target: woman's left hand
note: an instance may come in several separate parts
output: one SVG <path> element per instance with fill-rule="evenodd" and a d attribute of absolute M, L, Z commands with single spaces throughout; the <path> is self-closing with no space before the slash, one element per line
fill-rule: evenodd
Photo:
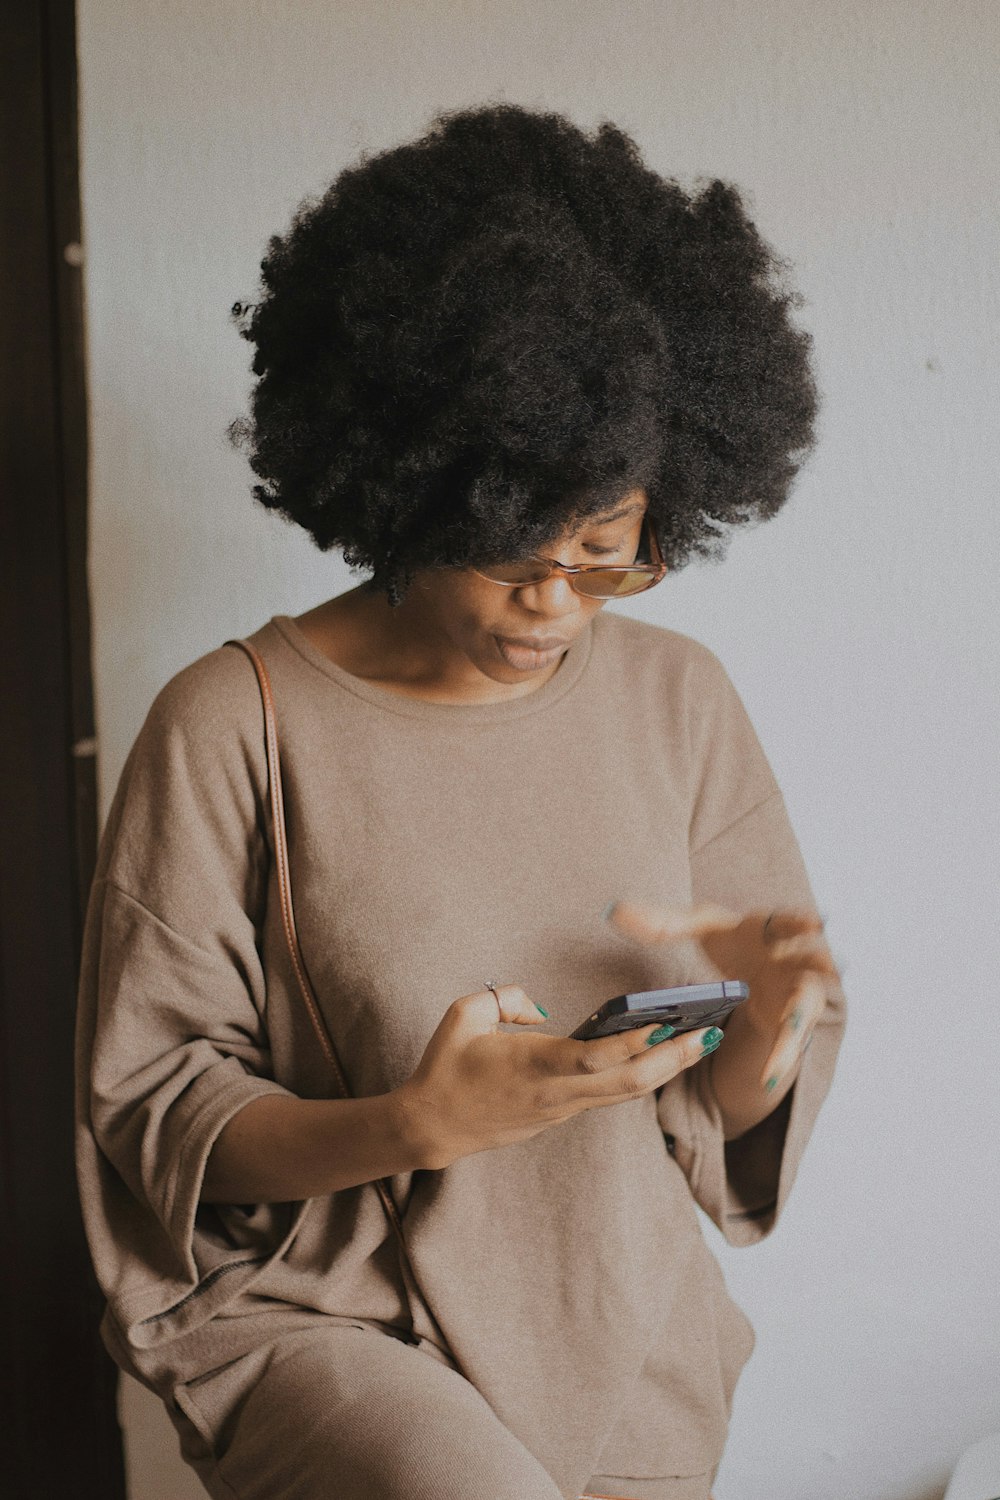
<path fill-rule="evenodd" d="M 688 940 L 696 941 L 723 978 L 743 980 L 750 988 L 749 998 L 734 1010 L 730 1023 L 738 1031 L 753 1033 L 756 1053 L 768 1049 L 758 1083 L 766 1090 L 774 1089 L 797 1066 L 826 1003 L 826 976 L 838 976 L 838 971 L 822 933 L 824 922 L 816 913 L 797 909 L 755 910 L 741 915 L 719 905 L 703 904 L 682 911 L 651 903 L 621 900 L 608 910 L 608 920 L 623 934 L 647 944 Z"/>

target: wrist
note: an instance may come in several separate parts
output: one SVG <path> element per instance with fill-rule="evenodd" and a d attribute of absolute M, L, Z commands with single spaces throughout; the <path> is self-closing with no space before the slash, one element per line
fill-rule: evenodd
<path fill-rule="evenodd" d="M 404 1145 L 407 1156 L 414 1161 L 416 1170 L 439 1170 L 451 1164 L 456 1154 L 449 1151 L 435 1119 L 435 1111 L 413 1085 L 410 1080 L 385 1095 L 392 1128 Z"/>

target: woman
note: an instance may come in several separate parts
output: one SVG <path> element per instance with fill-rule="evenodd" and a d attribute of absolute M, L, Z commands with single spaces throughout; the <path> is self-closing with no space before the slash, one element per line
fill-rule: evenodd
<path fill-rule="evenodd" d="M 424 137 L 348 169 L 268 247 L 260 302 L 234 315 L 256 350 L 251 416 L 232 427 L 261 481 L 254 494 L 371 576 L 295 619 L 279 614 L 252 635 L 276 700 L 300 946 L 354 1097 L 339 1099 L 297 994 L 280 921 L 259 690 L 245 653 L 222 645 L 176 675 L 156 698 L 125 766 L 104 834 L 87 924 L 78 1031 L 78 1164 L 88 1235 L 108 1305 L 101 1332 L 114 1358 L 166 1402 L 186 1456 L 214 1497 L 548 1499 L 589 1494 L 704 1500 L 720 1461 L 736 1381 L 754 1340 L 697 1225 L 697 1203 L 733 1245 L 755 1243 L 775 1225 L 829 1082 L 843 1026 L 843 998 L 777 784 L 736 692 L 713 653 L 681 634 L 602 609 L 697 555 L 720 554 L 727 528 L 775 514 L 811 441 L 815 402 L 806 335 L 789 321 L 792 298 L 734 190 L 717 181 L 693 196 L 646 168 L 632 139 L 608 123 L 590 138 L 563 117 L 503 104 L 440 115 Z M 652 1025 L 589 1042 L 568 1035 L 608 996 L 720 976 L 748 981 L 751 997 L 720 1027 L 674 1036 Z M 404 1265 L 374 1183 L 389 1176 L 414 1275 Z"/>

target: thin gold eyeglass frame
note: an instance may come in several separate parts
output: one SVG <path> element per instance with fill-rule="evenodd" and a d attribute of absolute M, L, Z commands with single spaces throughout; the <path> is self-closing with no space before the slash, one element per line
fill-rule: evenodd
<path fill-rule="evenodd" d="M 533 559 L 548 564 L 548 571 L 542 578 L 529 581 L 509 581 L 494 579 L 475 567 L 471 570 L 497 586 L 510 588 L 531 587 L 548 580 L 556 570 L 568 576 L 571 587 L 583 597 L 594 598 L 624 598 L 643 592 L 661 581 L 668 571 L 651 519 L 647 513 L 644 523 L 649 545 L 651 563 L 609 564 L 597 563 L 577 565 L 564 565 L 556 560 L 537 554 L 530 555 Z M 631 590 L 626 594 L 593 595 L 578 589 L 573 576 L 596 572 L 618 574 L 628 572 L 641 572 L 650 575 L 650 582 L 640 589 Z"/>

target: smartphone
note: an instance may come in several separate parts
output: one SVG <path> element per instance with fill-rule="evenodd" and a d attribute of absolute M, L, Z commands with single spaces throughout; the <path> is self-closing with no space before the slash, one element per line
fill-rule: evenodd
<path fill-rule="evenodd" d="M 749 987 L 741 981 L 726 980 L 714 982 L 686 985 L 619 995 L 607 1000 L 569 1035 L 574 1039 L 585 1040 L 600 1037 L 657 1022 L 668 1023 L 679 1033 L 721 1023 L 737 1006 L 749 997 Z"/>

